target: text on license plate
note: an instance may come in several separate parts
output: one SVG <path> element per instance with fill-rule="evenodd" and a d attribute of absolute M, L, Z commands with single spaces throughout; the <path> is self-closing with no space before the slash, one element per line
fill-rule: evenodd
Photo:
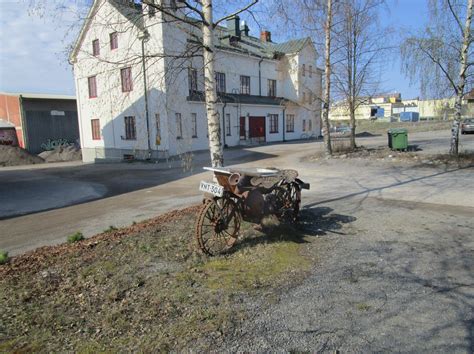
<path fill-rule="evenodd" d="M 224 189 L 223 187 L 216 184 L 215 184 L 202 181 L 201 180 L 199 190 L 202 191 L 207 192 L 219 197 L 222 197 Z"/>

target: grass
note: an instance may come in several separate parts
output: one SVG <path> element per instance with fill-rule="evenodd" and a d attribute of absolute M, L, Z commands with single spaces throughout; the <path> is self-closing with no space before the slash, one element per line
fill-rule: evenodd
<path fill-rule="evenodd" d="M 81 232 L 77 232 L 73 234 L 72 234 L 67 237 L 67 242 L 71 244 L 71 243 L 75 243 L 85 239 L 82 233 Z"/>
<path fill-rule="evenodd" d="M 243 237 L 228 255 L 209 258 L 196 251 L 193 228 L 196 215 L 194 211 L 174 217 L 164 217 L 165 222 L 147 224 L 139 223 L 126 230 L 120 229 L 106 233 L 79 243 L 52 248 L 50 252 L 33 255 L 29 265 L 26 259 L 14 260 L 0 269 L 0 351 L 77 351 L 81 352 L 120 351 L 163 351 L 192 349 L 196 351 L 207 351 L 218 346 L 227 338 L 233 336 L 240 324 L 247 316 L 245 301 L 253 302 L 252 298 L 260 294 L 275 294 L 304 277 L 314 258 L 306 245 L 322 240 L 307 236 L 303 230 L 280 226 L 273 227 L 264 234 L 253 230 L 252 225 L 244 223 L 242 229 Z M 25 269 L 15 268 L 21 266 L 28 265 Z M 315 246 L 311 252 L 319 252 Z"/>
<path fill-rule="evenodd" d="M 365 303 L 360 303 L 356 305 L 356 308 L 360 311 L 366 311 L 370 310 L 371 306 Z"/>
<path fill-rule="evenodd" d="M 118 228 L 112 225 L 110 225 L 109 228 L 105 229 L 104 232 L 104 233 L 113 232 L 118 230 Z M 135 221 L 133 225 L 137 224 L 135 223 Z"/>
<path fill-rule="evenodd" d="M 1 250 L 0 251 L 0 265 L 5 264 L 7 263 L 9 259 L 8 252 Z"/>

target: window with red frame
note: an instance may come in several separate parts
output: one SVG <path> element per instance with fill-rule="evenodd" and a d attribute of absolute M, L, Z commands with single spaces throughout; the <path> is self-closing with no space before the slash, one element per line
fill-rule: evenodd
<path fill-rule="evenodd" d="M 99 119 L 91 119 L 91 123 L 92 139 L 95 140 L 99 140 L 101 139 L 100 128 L 100 123 Z"/>
<path fill-rule="evenodd" d="M 133 90 L 133 85 L 131 73 L 131 67 L 129 67 L 121 69 L 121 78 L 122 88 L 122 92 L 129 92 Z"/>
<path fill-rule="evenodd" d="M 113 50 L 117 49 L 118 47 L 118 33 L 116 32 L 114 32 L 110 34 L 110 49 Z"/>
<path fill-rule="evenodd" d="M 89 98 L 96 98 L 97 96 L 97 91 L 96 76 L 93 76 L 88 78 L 88 82 Z"/>
<path fill-rule="evenodd" d="M 95 40 L 94 39 L 92 43 L 93 49 L 92 47 L 93 51 L 93 55 L 95 56 L 98 56 L 100 53 L 100 48 L 99 41 L 100 40 L 96 39 Z"/>

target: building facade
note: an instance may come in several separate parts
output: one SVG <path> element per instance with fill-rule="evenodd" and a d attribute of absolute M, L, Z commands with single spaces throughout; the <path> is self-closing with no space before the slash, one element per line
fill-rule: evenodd
<path fill-rule="evenodd" d="M 122 159 L 131 155 L 135 158 L 160 158 L 208 148 L 207 120 L 203 94 L 204 88 L 202 49 L 198 44 L 202 35 L 199 26 L 195 26 L 179 7 L 169 7 L 174 12 L 172 17 L 150 10 L 147 6 L 124 0 L 95 0 L 70 58 L 74 71 L 78 104 L 83 161 L 94 161 L 102 159 Z M 249 27 L 236 17 L 227 21 L 227 26 L 217 26 L 215 32 L 216 53 L 215 66 L 222 142 L 226 147 L 298 139 L 303 136 L 320 135 L 321 95 L 322 71 L 316 67 L 317 54 L 311 40 L 307 38 L 281 43 L 273 43 L 270 32 L 264 30 L 259 37 L 251 37 Z M 174 18 L 184 18 L 186 22 Z"/>
<path fill-rule="evenodd" d="M 363 98 L 363 103 L 359 105 L 356 111 L 356 120 L 366 120 L 373 119 L 389 121 L 398 121 L 402 112 L 413 112 L 418 113 L 421 120 L 445 120 L 454 119 L 455 107 L 455 98 L 437 99 L 426 100 L 414 99 L 403 100 L 400 94 L 395 94 L 391 95 L 387 95 L 370 98 Z M 339 102 L 332 106 L 330 112 L 330 120 L 337 121 L 346 121 L 351 120 L 347 106 L 344 102 Z M 469 118 L 474 117 L 474 92 L 470 91 L 465 97 L 462 104 L 462 117 Z"/>
<path fill-rule="evenodd" d="M 79 130 L 76 100 L 75 96 L 61 95 L 18 93 L 0 93 L 0 121 L 4 121 L 3 126 L 10 126 L 15 128 L 17 137 L 16 141 L 19 146 L 29 151 L 30 153 L 37 154 L 43 151 L 42 145 L 48 143 L 48 141 L 65 140 L 71 143 L 77 143 L 79 139 Z"/>

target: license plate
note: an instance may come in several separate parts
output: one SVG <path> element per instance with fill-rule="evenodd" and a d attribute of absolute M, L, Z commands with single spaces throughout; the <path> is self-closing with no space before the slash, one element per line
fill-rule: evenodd
<path fill-rule="evenodd" d="M 224 189 L 222 186 L 215 184 L 202 181 L 201 180 L 199 190 L 201 191 L 210 193 L 214 195 L 215 196 L 222 197 Z"/>

